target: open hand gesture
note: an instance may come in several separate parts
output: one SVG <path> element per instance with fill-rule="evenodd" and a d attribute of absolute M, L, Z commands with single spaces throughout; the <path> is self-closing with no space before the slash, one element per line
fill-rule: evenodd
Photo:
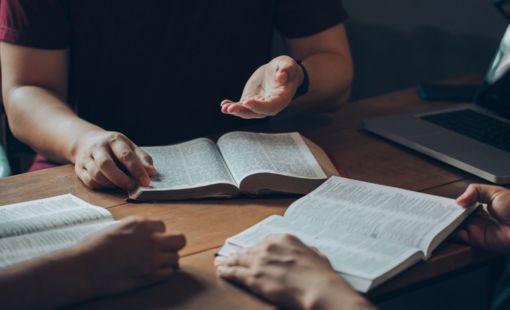
<path fill-rule="evenodd" d="M 237 102 L 230 100 L 224 100 L 221 104 L 221 109 L 223 113 L 237 116 L 246 119 L 251 119 L 262 118 L 276 115 L 288 106 L 293 99 L 299 86 L 303 83 L 304 77 L 304 72 L 294 59 L 288 56 L 280 56 L 256 70 L 246 84 L 241 99 Z"/>

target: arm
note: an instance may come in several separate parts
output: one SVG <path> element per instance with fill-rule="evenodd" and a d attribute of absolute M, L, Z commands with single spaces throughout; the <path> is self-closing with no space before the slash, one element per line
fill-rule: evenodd
<path fill-rule="evenodd" d="M 225 99 L 222 103 L 222 112 L 245 118 L 261 118 L 276 115 L 290 105 L 300 108 L 323 111 L 333 111 L 339 108 L 348 99 L 350 92 L 350 87 L 353 76 L 352 60 L 346 33 L 343 25 L 337 25 L 322 32 L 308 37 L 296 39 L 285 39 L 290 56 L 281 56 L 262 66 L 254 73 L 245 86 L 241 99 L 237 102 Z M 300 59 L 308 74 L 310 83 L 308 93 L 301 97 L 294 99 L 297 89 L 304 81 L 304 72 L 294 59 Z"/>
<path fill-rule="evenodd" d="M 219 257 L 215 260 L 217 272 L 222 278 L 245 285 L 259 295 L 282 306 L 294 309 L 354 309 L 358 310 L 367 309 L 375 309 L 372 305 L 343 281 L 332 268 L 327 259 L 315 250 L 306 246 L 295 237 L 288 235 L 273 235 L 258 243 L 254 247 L 240 250 L 227 258 Z"/>
<path fill-rule="evenodd" d="M 352 58 L 344 25 L 338 25 L 318 34 L 306 38 L 294 39 L 286 39 L 289 54 L 292 58 L 301 60 L 308 73 L 310 81 L 310 85 L 309 92 L 305 95 L 292 102 L 292 106 L 304 108 L 333 111 L 337 109 L 348 100 L 350 93 L 353 76 L 353 69 Z"/>
<path fill-rule="evenodd" d="M 173 274 L 178 262 L 179 257 L 177 251 L 181 249 L 185 243 L 184 236 L 179 234 L 164 234 L 165 228 L 163 222 L 132 218 L 114 226 L 83 241 L 73 248 L 55 253 L 46 257 L 20 264 L 8 269 L 0 271 L 0 304 L 6 308 L 54 308 L 96 297 L 118 293 L 155 283 L 166 279 Z"/>
<path fill-rule="evenodd" d="M 139 184 L 146 185 L 150 183 L 149 176 L 155 174 L 150 157 L 121 133 L 108 132 L 79 118 L 67 104 L 68 70 L 68 50 L 44 50 L 23 47 L 2 42 L 0 48 L 4 102 L 11 129 L 15 136 L 49 159 L 59 162 L 71 162 L 75 164 L 76 175 L 87 185 L 92 188 L 107 187 L 118 187 L 129 189 Z M 129 172 L 129 175 L 122 172 L 116 162 L 120 162 Z"/>

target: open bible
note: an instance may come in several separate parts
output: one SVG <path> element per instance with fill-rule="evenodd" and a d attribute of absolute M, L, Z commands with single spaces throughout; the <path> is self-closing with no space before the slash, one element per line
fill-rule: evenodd
<path fill-rule="evenodd" d="M 366 292 L 387 280 L 421 260 L 427 260 L 433 251 L 476 207 L 466 209 L 458 206 L 454 200 L 410 191 L 342 178 L 333 177 L 308 195 L 298 200 L 289 207 L 284 216 L 272 216 L 227 240 L 218 255 L 228 256 L 231 251 L 244 247 L 249 247 L 270 234 L 288 233 L 296 236 L 308 245 L 317 247 L 322 253 L 328 257 L 334 269 L 341 274 L 352 287 L 361 292 Z"/>
<path fill-rule="evenodd" d="M 61 196 L 8 205 L 0 207 L 0 269 L 72 246 L 83 238 L 108 226 L 115 223 L 110 212 L 105 209 L 94 206 L 72 195 L 68 194 Z"/>
<path fill-rule="evenodd" d="M 232 197 L 241 193 L 255 195 L 270 193 L 306 194 L 320 185 L 329 177 L 338 174 L 336 169 L 322 149 L 297 133 L 269 134 L 245 132 L 230 132 L 220 137 L 216 143 L 205 137 L 174 145 L 143 148 L 152 156 L 159 175 L 152 179 L 151 187 L 139 187 L 129 194 L 129 198 L 142 201 L 194 199 L 209 197 Z"/>

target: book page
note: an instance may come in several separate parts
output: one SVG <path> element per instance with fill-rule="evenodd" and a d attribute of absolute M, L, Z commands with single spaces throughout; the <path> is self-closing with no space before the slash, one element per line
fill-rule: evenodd
<path fill-rule="evenodd" d="M 314 231 L 318 229 L 332 229 L 338 234 L 351 233 L 370 237 L 379 240 L 389 241 L 405 246 L 422 250 L 426 254 L 428 246 L 434 237 L 467 211 L 456 204 L 454 200 L 400 189 L 341 178 L 333 177 L 309 195 L 295 202 L 287 211 L 285 215 L 292 223 L 297 223 L 306 231 Z"/>
<path fill-rule="evenodd" d="M 170 146 L 144 147 L 143 149 L 152 156 L 154 163 L 159 175 L 152 179 L 151 188 L 156 189 L 180 189 L 189 188 L 218 183 L 228 183 L 237 186 L 237 184 L 232 177 L 215 143 L 208 139 L 204 138 L 201 138 L 179 144 Z"/>
<path fill-rule="evenodd" d="M 218 141 L 218 146 L 235 180 L 239 183 L 249 175 L 257 173 L 268 173 L 279 174 L 298 178 L 317 179 L 324 179 L 326 176 L 316 159 L 306 145 L 299 133 L 272 134 L 268 134 L 245 132 L 232 132 L 222 136 Z"/>
<path fill-rule="evenodd" d="M 15 264 L 48 254 L 52 252 L 64 249 L 73 246 L 82 239 L 117 222 L 112 220 L 104 222 L 81 225 L 46 231 L 28 234 L 26 235 L 3 238 L 0 239 L 0 268 L 4 268 Z"/>
<path fill-rule="evenodd" d="M 307 245 L 316 247 L 329 259 L 332 266 L 337 272 L 348 274 L 367 279 L 375 279 L 417 253 L 418 250 L 403 246 L 390 242 L 384 242 L 366 236 L 345 232 L 338 234 L 335 229 L 316 227 L 315 231 L 303 230 L 298 223 L 292 222 L 286 218 L 279 216 L 272 216 L 241 233 L 226 240 L 226 244 L 233 245 L 239 247 L 248 247 L 252 246 L 269 235 L 286 233 L 294 235 Z"/>
<path fill-rule="evenodd" d="M 75 196 L 69 194 L 60 196 L 9 205 L 0 207 L 0 238 L 22 235 L 61 227 L 75 225 L 83 223 L 112 220 L 110 212 L 103 208 L 91 205 Z"/>

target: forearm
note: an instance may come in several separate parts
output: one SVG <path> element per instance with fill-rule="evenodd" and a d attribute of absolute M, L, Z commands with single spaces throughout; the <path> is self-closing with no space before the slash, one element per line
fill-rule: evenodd
<path fill-rule="evenodd" d="M 353 76 L 353 70 L 351 62 L 340 54 L 323 52 L 314 54 L 302 60 L 303 67 L 305 67 L 309 77 L 309 91 L 303 96 L 293 101 L 290 105 L 300 108 L 326 111 L 330 111 L 338 109 L 342 103 L 345 103 L 349 97 L 351 84 Z"/>
<path fill-rule="evenodd" d="M 11 129 L 16 137 L 29 145 L 48 159 L 58 162 L 73 162 L 74 156 L 75 143 L 79 137 L 88 132 L 102 129 L 79 118 L 65 102 L 51 91 L 40 87 L 32 86 L 21 86 L 12 89 L 5 94 L 7 112 Z"/>
<path fill-rule="evenodd" d="M 84 300 L 94 296 L 87 284 L 88 283 L 80 268 L 78 258 L 72 251 L 63 251 L 44 258 L 21 264 L 5 270 L 0 271 L 0 290 L 3 292 L 0 295 L 0 303 L 4 309 L 48 308 L 52 308 L 61 307 L 70 303 Z"/>

